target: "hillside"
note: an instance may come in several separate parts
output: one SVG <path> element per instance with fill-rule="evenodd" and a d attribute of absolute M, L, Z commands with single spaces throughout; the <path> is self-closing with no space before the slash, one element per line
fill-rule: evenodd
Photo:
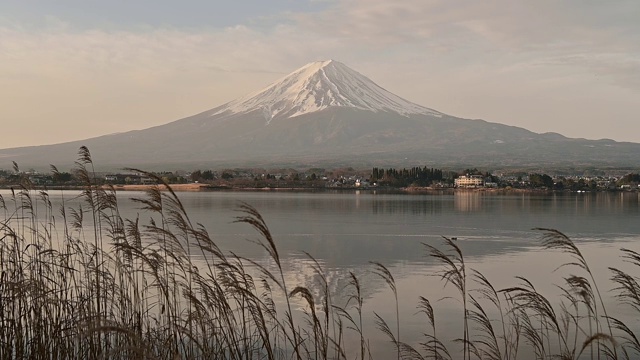
<path fill-rule="evenodd" d="M 382 88 L 363 75 L 336 61 L 331 60 L 308 64 L 260 91 L 204 112 L 160 126 L 61 144 L 0 150 L 0 168 L 10 168 L 12 160 L 28 168 L 47 168 L 50 163 L 64 168 L 71 165 L 80 146 L 85 145 L 91 150 L 95 163 L 104 168 L 141 167 L 149 169 L 164 168 L 190 168 L 208 166 L 305 166 L 309 165 L 392 166 L 430 164 L 441 166 L 566 166 L 637 166 L 640 162 L 640 144 L 600 140 L 571 139 L 555 133 L 538 134 L 525 129 L 481 120 L 460 119 L 407 101 Z"/>

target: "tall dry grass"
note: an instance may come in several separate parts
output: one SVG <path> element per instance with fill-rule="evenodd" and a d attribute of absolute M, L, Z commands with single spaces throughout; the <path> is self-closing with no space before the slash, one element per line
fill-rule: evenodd
<path fill-rule="evenodd" d="M 202 225 L 192 223 L 178 195 L 158 178 L 158 186 L 149 189 L 144 197 L 134 199 L 148 221 L 121 217 L 115 191 L 97 184 L 90 152 L 81 147 L 76 171 L 84 186 L 79 199 L 63 199 L 61 207 L 54 210 L 47 191 L 37 189 L 26 179 L 6 197 L 0 197 L 0 209 L 5 217 L 0 224 L 0 359 L 367 359 L 374 359 L 364 324 L 367 318 L 362 281 L 353 272 L 347 275 L 347 302 L 339 304 L 332 294 L 322 265 L 307 255 L 321 285 L 288 284 L 276 243 L 262 215 L 248 204 L 240 205 L 236 221 L 254 228 L 258 235 L 254 242 L 267 253 L 272 267 L 221 249 Z M 424 244 L 429 255 L 440 264 L 434 275 L 453 288 L 461 303 L 461 337 L 446 340 L 440 332 L 432 301 L 424 297 L 417 299 L 417 311 L 424 316 L 424 334 L 420 343 L 404 343 L 398 305 L 399 292 L 392 271 L 382 263 L 372 262 L 370 272 L 382 279 L 394 296 L 396 317 L 389 322 L 374 312 L 372 317 L 379 330 L 388 337 L 397 359 L 632 359 L 640 356 L 640 342 L 632 327 L 610 315 L 590 267 L 574 242 L 556 229 L 540 229 L 544 249 L 566 253 L 568 261 L 558 267 L 569 272 L 560 286 L 562 298 L 549 300 L 526 278 L 516 278 L 517 285 L 497 290 L 482 273 L 467 267 L 461 246 L 454 239 L 444 238 L 442 244 Z M 627 270 L 611 266 L 611 281 L 619 303 L 640 313 L 639 252 L 623 248 L 622 255 Z M 292 302 L 291 298 L 302 299 L 303 310 Z"/>

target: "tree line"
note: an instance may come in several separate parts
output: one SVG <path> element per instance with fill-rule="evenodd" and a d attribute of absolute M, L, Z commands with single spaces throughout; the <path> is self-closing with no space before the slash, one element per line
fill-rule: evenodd
<path fill-rule="evenodd" d="M 374 167 L 371 174 L 371 182 L 376 182 L 380 185 L 397 186 L 406 186 L 410 185 L 419 186 L 429 186 L 435 181 L 441 181 L 443 178 L 443 171 L 440 169 L 430 168 L 426 167 L 416 167 L 399 169 L 391 168 L 386 169 Z"/>

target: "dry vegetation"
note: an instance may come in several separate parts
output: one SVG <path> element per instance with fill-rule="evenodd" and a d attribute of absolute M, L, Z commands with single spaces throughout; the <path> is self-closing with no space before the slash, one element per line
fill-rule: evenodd
<path fill-rule="evenodd" d="M 166 184 L 148 189 L 144 198 L 134 200 L 154 219 L 143 225 L 138 219 L 123 219 L 119 214 L 115 190 L 94 186 L 89 151 L 82 147 L 77 165 L 85 184 L 81 207 L 53 209 L 47 192 L 34 190 L 27 183 L 0 202 L 4 218 L 0 225 L 0 358 L 5 359 L 177 359 L 363 359 L 372 357 L 363 328 L 364 306 L 361 282 L 352 272 L 349 277 L 350 296 L 347 304 L 335 304 L 321 266 L 312 260 L 313 269 L 323 281 L 319 294 L 300 284 L 286 283 L 276 243 L 261 215 L 249 205 L 242 205 L 237 221 L 252 226 L 260 235 L 256 242 L 268 255 L 275 271 L 219 248 L 201 225 L 192 224 L 178 197 Z M 425 333 L 421 344 L 404 344 L 397 316 L 391 323 L 374 313 L 377 328 L 388 336 L 398 359 L 523 359 L 634 358 L 640 355 L 640 344 L 634 332 L 619 319 L 609 317 L 589 267 L 576 245 L 558 230 L 542 229 L 544 248 L 565 252 L 569 257 L 565 266 L 578 275 L 566 276 L 561 299 L 546 299 L 527 279 L 517 278 L 518 286 L 497 290 L 482 274 L 466 267 L 462 251 L 454 240 L 445 238 L 443 246 L 425 245 L 430 255 L 441 262 L 439 277 L 457 290 L 463 311 L 460 320 L 464 327 L 459 339 L 440 339 L 431 301 L 420 297 L 417 307 L 425 316 Z M 637 276 L 611 267 L 619 302 L 640 311 L 640 287 Z M 382 263 L 372 263 L 372 271 L 385 281 L 398 300 L 394 276 Z M 622 249 L 622 257 L 637 271 L 640 266 L 640 253 Z M 308 306 L 300 317 L 289 299 L 301 297 Z M 359 339 L 355 344 L 344 342 L 349 331 Z"/>

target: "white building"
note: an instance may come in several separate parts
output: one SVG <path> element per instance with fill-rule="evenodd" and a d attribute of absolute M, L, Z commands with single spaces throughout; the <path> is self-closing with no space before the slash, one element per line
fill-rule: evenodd
<path fill-rule="evenodd" d="M 466 175 L 456 178 L 454 182 L 456 187 L 479 187 L 484 185 L 484 179 L 482 175 Z"/>

